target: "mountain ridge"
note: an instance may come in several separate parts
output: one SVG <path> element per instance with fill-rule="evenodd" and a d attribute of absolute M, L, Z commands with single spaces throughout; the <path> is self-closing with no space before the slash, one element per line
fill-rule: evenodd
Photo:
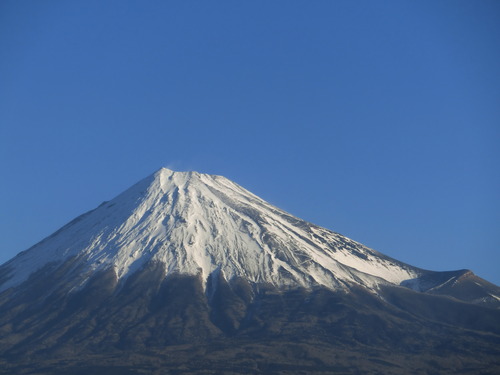
<path fill-rule="evenodd" d="M 49 261 L 58 261 L 74 255 L 83 258 L 91 270 L 100 270 L 107 266 L 115 267 L 119 279 L 136 271 L 149 260 L 157 260 L 167 265 L 169 272 L 196 274 L 199 268 L 205 280 L 216 268 L 221 267 L 227 277 L 244 276 L 255 282 L 267 282 L 281 286 L 290 285 L 311 286 L 317 284 L 335 288 L 344 288 L 343 282 L 359 283 L 372 288 L 382 282 L 398 283 L 419 275 L 418 269 L 392 259 L 336 233 L 296 218 L 273 206 L 224 177 L 190 172 L 175 172 L 162 168 L 109 201 L 77 218 L 25 252 L 5 264 L 7 268 L 31 265 L 32 270 Z M 30 275 L 19 273 L 1 286 L 0 290 L 19 284 Z M 73 244 L 75 238 L 80 242 Z"/>
<path fill-rule="evenodd" d="M 94 272 L 112 268 L 118 280 L 125 279 L 151 261 L 163 264 L 167 274 L 174 273 L 196 275 L 200 273 L 205 286 L 212 272 L 221 271 L 227 279 L 242 277 L 253 283 L 267 283 L 282 288 L 299 286 L 309 288 L 320 285 L 333 289 L 348 289 L 353 285 L 361 285 L 376 293 L 381 284 L 399 285 L 421 292 L 442 287 L 447 272 L 427 271 L 396 260 L 337 233 L 300 219 L 268 203 L 225 177 L 194 172 L 175 172 L 166 168 L 161 168 L 110 200 L 76 218 L 32 247 L 0 266 L 0 292 L 26 281 L 32 273 L 50 263 L 62 263 L 73 256 L 80 265 L 77 275 L 68 274 L 68 278 L 73 278 L 73 289 L 81 288 Z M 500 304 L 500 296 L 488 286 L 489 293 L 481 293 L 475 300 L 493 305 Z M 456 293 L 470 302 L 475 298 Z"/>
<path fill-rule="evenodd" d="M 0 374 L 52 375 L 57 374 L 138 374 L 151 373 L 194 374 L 323 374 L 327 373 L 408 374 L 494 374 L 500 372 L 500 288 L 465 270 L 440 272 L 424 270 L 398 261 L 339 234 L 300 219 L 272 205 L 223 177 L 161 169 L 131 187 L 113 199 L 78 217 L 42 241 L 0 266 Z"/>

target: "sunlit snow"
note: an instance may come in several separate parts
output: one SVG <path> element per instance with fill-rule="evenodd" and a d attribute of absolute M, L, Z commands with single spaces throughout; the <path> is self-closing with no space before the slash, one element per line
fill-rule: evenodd
<path fill-rule="evenodd" d="M 0 287 L 0 291 L 19 284 L 28 278 L 31 273 L 51 262 L 61 262 L 75 256 L 84 267 L 87 278 L 94 271 L 113 267 L 119 280 L 125 278 L 150 261 L 162 262 L 167 275 L 173 272 L 200 275 L 205 281 L 214 270 L 221 270 L 226 279 L 241 277 L 256 283 L 270 283 L 278 287 L 322 285 L 334 289 L 354 283 L 372 288 L 387 282 L 396 284 L 418 277 L 419 270 L 390 258 L 336 233 L 303 221 L 271 205 L 224 177 L 190 172 L 176 172 L 163 168 L 138 183 L 115 198 L 73 221 L 51 236 L 14 258 L 3 266 L 11 269 L 11 278 Z"/>

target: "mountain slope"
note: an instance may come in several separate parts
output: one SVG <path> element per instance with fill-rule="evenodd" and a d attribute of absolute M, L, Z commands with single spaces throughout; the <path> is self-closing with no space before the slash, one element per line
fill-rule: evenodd
<path fill-rule="evenodd" d="M 223 177 L 161 169 L 110 201 L 72 221 L 55 233 L 0 267 L 0 374 L 141 374 L 145 373 L 200 374 L 291 374 L 360 373 L 411 374 L 498 373 L 500 369 L 500 288 L 483 280 L 467 270 L 436 272 L 419 269 L 383 255 L 341 235 L 299 219 L 271 205 Z"/>
<path fill-rule="evenodd" d="M 38 275 L 16 295 L 1 295 L 0 308 L 0 374 L 110 374 L 172 373 L 177 374 L 298 374 L 352 373 L 417 374 L 496 374 L 500 368 L 500 311 L 397 287 L 383 287 L 383 299 L 360 287 L 356 287 L 347 292 L 319 287 L 309 290 L 301 288 L 283 290 L 262 285 L 256 290 L 246 280 L 234 279 L 229 283 L 219 272 L 217 280 L 211 280 L 204 292 L 200 276 L 184 275 L 165 276 L 163 267 L 152 264 L 131 276 L 118 288 L 116 276 L 110 271 L 96 274 L 86 286 L 77 292 L 68 294 L 59 274 L 50 272 Z M 47 296 L 42 290 L 55 282 L 60 286 Z"/>
<path fill-rule="evenodd" d="M 113 267 L 119 279 L 125 278 L 150 261 L 160 262 L 166 266 L 166 275 L 175 272 L 194 275 L 200 273 L 205 281 L 214 270 L 221 270 L 227 278 L 242 277 L 254 283 L 269 283 L 278 287 L 323 285 L 335 289 L 357 284 L 372 288 L 384 282 L 399 284 L 405 280 L 418 278 L 422 271 L 387 257 L 347 238 L 296 218 L 269 204 L 225 178 L 189 172 L 184 173 L 161 169 L 109 202 L 104 203 L 96 209 L 76 219 L 51 236 L 27 251 L 22 253 L 2 267 L 4 281 L 0 290 L 4 290 L 27 279 L 30 273 L 51 262 L 60 262 L 75 256 L 86 274 Z M 87 279 L 78 277 L 81 286 Z"/>

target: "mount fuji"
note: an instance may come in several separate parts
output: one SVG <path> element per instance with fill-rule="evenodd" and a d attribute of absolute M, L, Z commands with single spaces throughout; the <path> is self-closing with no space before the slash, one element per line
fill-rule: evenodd
<path fill-rule="evenodd" d="M 75 219 L 47 238 L 0 266 L 0 369 L 0 374 L 113 373 L 224 373 L 388 373 L 488 373 L 500 370 L 500 288 L 465 270 L 442 272 L 424 270 L 393 259 L 339 234 L 297 218 L 268 203 L 226 178 L 194 172 L 176 172 L 163 168 L 111 200 Z"/>

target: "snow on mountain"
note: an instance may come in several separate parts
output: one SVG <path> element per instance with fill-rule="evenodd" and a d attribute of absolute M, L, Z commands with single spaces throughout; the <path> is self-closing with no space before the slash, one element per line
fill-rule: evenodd
<path fill-rule="evenodd" d="M 384 283 L 398 284 L 419 277 L 421 270 L 387 257 L 341 235 L 299 219 L 273 206 L 224 177 L 190 172 L 176 172 L 163 168 L 136 184 L 112 200 L 79 217 L 28 250 L 21 253 L 0 268 L 7 275 L 0 291 L 20 284 L 34 272 L 48 264 L 59 264 L 73 258 L 75 267 L 67 272 L 75 287 L 82 285 L 96 271 L 113 268 L 118 279 L 124 279 L 151 261 L 164 263 L 166 274 L 181 273 L 201 276 L 204 281 L 215 271 L 221 271 L 227 280 L 240 277 L 255 283 L 270 283 L 278 287 L 322 285 L 332 289 L 344 288 L 354 283 L 372 289 Z"/>

